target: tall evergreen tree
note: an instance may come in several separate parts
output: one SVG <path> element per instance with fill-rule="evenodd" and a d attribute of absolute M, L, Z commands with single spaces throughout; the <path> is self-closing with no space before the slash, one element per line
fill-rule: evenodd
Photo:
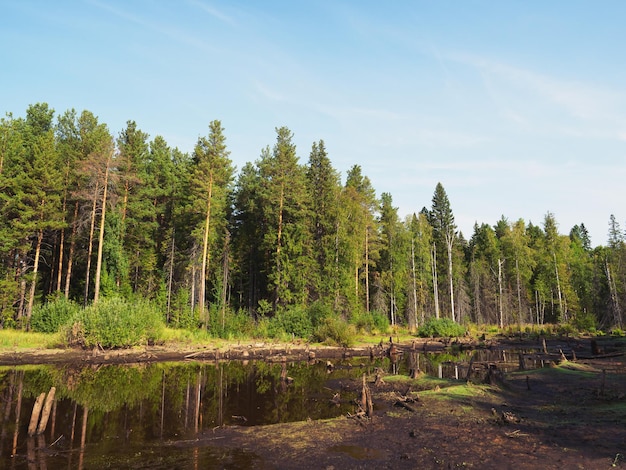
<path fill-rule="evenodd" d="M 349 251 L 352 258 L 354 297 L 361 305 L 354 305 L 355 308 L 365 307 L 365 311 L 369 313 L 371 306 L 371 285 L 371 271 L 377 255 L 377 247 L 376 210 L 378 204 L 374 189 L 369 178 L 363 175 L 360 165 L 353 165 L 347 175 L 342 203 L 344 207 L 344 217 L 346 228 L 345 234 L 349 241 Z M 364 286 L 360 286 L 362 278 Z"/>
<path fill-rule="evenodd" d="M 454 283 L 453 260 L 453 250 L 457 235 L 454 217 L 448 197 L 441 183 L 437 183 L 433 197 L 430 215 L 430 221 L 433 228 L 433 232 L 436 245 L 439 252 L 446 255 L 447 265 L 447 287 L 449 295 L 449 304 L 452 321 L 456 321 L 456 316 L 454 300 Z"/>
<path fill-rule="evenodd" d="M 209 284 L 214 287 L 220 283 L 225 282 L 221 275 L 222 271 L 219 260 L 223 251 L 223 244 L 226 237 L 226 217 L 234 170 L 226 145 L 226 138 L 220 121 L 214 120 L 209 125 L 209 136 L 199 138 L 193 154 L 193 177 L 191 181 L 191 204 L 190 208 L 195 220 L 193 234 L 195 242 L 199 248 L 199 282 L 198 307 L 200 311 L 204 316 L 206 303 L 208 299 L 207 290 Z"/>
<path fill-rule="evenodd" d="M 321 140 L 313 143 L 307 167 L 307 188 L 311 205 L 310 229 L 313 237 L 312 256 L 315 261 L 315 269 L 309 273 L 309 295 L 312 300 L 324 299 L 328 301 L 337 297 L 339 285 L 338 280 L 338 249 L 339 198 L 341 189 L 340 174 L 333 168 L 325 148 L 324 142 Z"/>
<path fill-rule="evenodd" d="M 117 244 L 118 253 L 111 252 L 111 264 L 109 268 L 119 289 L 128 289 L 131 285 L 133 290 L 148 296 L 155 287 L 156 251 L 155 245 L 156 213 L 153 179 L 148 171 L 149 155 L 148 135 L 140 130 L 134 121 L 128 121 L 125 128 L 119 134 L 117 141 L 116 165 L 119 176 L 119 198 L 115 216 L 119 218 L 119 233 L 116 234 L 119 240 Z"/>
<path fill-rule="evenodd" d="M 299 164 L 292 132 L 286 127 L 276 128 L 277 138 L 271 154 L 268 148 L 264 151 L 258 164 L 260 183 L 259 189 L 260 205 L 265 223 L 262 243 L 265 251 L 267 275 L 273 309 L 291 304 L 303 303 L 306 299 L 305 280 L 301 273 L 309 270 L 311 266 L 310 239 L 307 223 L 310 203 L 306 188 L 306 172 L 304 167 Z"/>

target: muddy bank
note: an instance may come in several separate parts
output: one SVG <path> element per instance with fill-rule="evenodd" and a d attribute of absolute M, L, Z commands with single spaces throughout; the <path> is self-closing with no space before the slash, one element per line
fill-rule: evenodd
<path fill-rule="evenodd" d="M 127 349 L 104 350 L 96 348 L 89 350 L 75 348 L 59 349 L 18 349 L 11 351 L 0 351 L 0 365 L 53 364 L 68 362 L 78 362 L 98 364 L 125 364 L 147 362 L 197 360 L 263 360 L 273 362 L 286 362 L 319 359 L 330 359 L 384 355 L 389 352 L 390 344 L 381 340 L 379 344 L 370 346 L 340 347 L 291 343 L 272 343 L 268 342 L 234 343 L 223 346 L 212 346 L 192 347 L 174 344 L 170 345 L 149 346 Z M 445 342 L 436 340 L 416 341 L 408 345 L 394 345 L 393 350 L 399 351 L 411 348 L 418 348 L 425 351 L 440 351 L 446 347 Z"/>
<path fill-rule="evenodd" d="M 560 338 L 544 340 L 514 337 L 489 340 L 432 338 L 428 339 L 418 338 L 402 342 L 391 341 L 388 336 L 376 344 L 351 347 L 337 347 L 302 343 L 240 342 L 217 346 L 208 345 L 191 347 L 186 345 L 176 344 L 148 346 L 128 349 L 105 350 L 101 349 L 86 350 L 77 348 L 51 349 L 20 349 L 0 351 L 0 365 L 53 364 L 77 362 L 91 364 L 124 364 L 166 361 L 203 360 L 263 360 L 273 362 L 287 362 L 320 359 L 336 359 L 352 357 L 378 357 L 390 354 L 403 354 L 411 351 L 436 352 L 448 349 L 459 350 L 490 349 L 510 349 L 534 351 L 528 354 L 526 358 L 541 358 L 558 360 L 562 357 L 575 360 L 619 354 L 624 346 L 624 340 L 607 337 L 599 338 Z"/>
<path fill-rule="evenodd" d="M 509 349 L 534 351 L 534 358 L 558 359 L 562 356 L 568 359 L 583 359 L 618 353 L 625 347 L 624 338 L 555 338 L 544 340 L 537 338 L 513 337 L 489 340 L 433 338 L 418 338 L 402 342 L 390 342 L 388 337 L 376 344 L 351 347 L 340 347 L 308 344 L 304 343 L 240 342 L 217 346 L 209 345 L 192 347 L 182 344 L 159 345 L 125 349 L 104 350 L 96 348 L 89 350 L 75 348 L 55 349 L 20 349 L 0 351 L 0 365 L 53 364 L 68 362 L 78 362 L 90 364 L 127 364 L 147 362 L 195 360 L 263 360 L 273 362 L 285 362 L 320 359 L 338 359 L 352 357 L 378 357 L 394 353 L 401 354 L 412 351 L 435 352 L 449 349 L 458 350 L 489 349 Z"/>
<path fill-rule="evenodd" d="M 489 383 L 432 382 L 423 378 L 393 377 L 366 377 L 375 404 L 372 417 L 359 417 L 358 413 L 331 420 L 280 424 L 252 428 L 234 427 L 216 429 L 201 436 L 193 443 L 172 442 L 167 445 L 205 449 L 223 448 L 224 466 L 236 465 L 235 457 L 244 454 L 251 468 L 278 469 L 304 468 L 337 469 L 367 468 L 388 469 L 444 469 L 465 468 L 488 469 L 595 469 L 626 468 L 626 364 L 623 356 L 585 361 L 567 361 L 558 366 L 503 375 Z M 358 390 L 362 385 L 358 380 L 342 387 Z"/>

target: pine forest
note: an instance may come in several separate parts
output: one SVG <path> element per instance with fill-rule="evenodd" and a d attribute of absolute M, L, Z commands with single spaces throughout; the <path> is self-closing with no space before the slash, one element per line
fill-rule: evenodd
<path fill-rule="evenodd" d="M 423 207 L 405 219 L 400 216 L 390 193 L 379 194 L 357 163 L 342 177 L 332 164 L 323 140 L 312 143 L 310 150 L 296 149 L 290 129 L 279 126 L 273 141 L 240 170 L 230 160 L 226 132 L 219 120 L 212 121 L 190 154 L 171 147 L 160 135 L 152 138 L 131 121 L 116 135 L 90 111 L 57 113 L 44 102 L 29 106 L 23 118 L 7 114 L 0 122 L 0 323 L 3 328 L 35 328 L 47 307 L 64 304 L 85 311 L 107 300 L 153 306 L 171 328 L 204 329 L 218 336 L 248 329 L 272 336 L 276 329 L 295 337 L 309 337 L 316 328 L 401 327 L 414 331 L 434 317 L 458 323 L 509 326 L 556 324 L 589 331 L 625 328 L 621 306 L 626 304 L 626 236 L 613 215 L 607 223 L 607 245 L 592 247 L 583 222 L 561 235 L 555 215 L 548 212 L 540 225 L 505 218 L 475 225 L 471 234 L 462 234 L 456 226 L 452 205 L 442 184 L 436 184 L 431 201 L 416 202 Z"/>

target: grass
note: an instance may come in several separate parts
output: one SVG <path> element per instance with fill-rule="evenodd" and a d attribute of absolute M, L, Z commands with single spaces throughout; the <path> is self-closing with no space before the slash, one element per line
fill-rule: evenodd
<path fill-rule="evenodd" d="M 57 348 L 61 346 L 62 342 L 60 334 L 56 333 L 43 333 L 27 332 L 20 330 L 4 329 L 6 330 L 0 330 L 0 350 L 31 349 L 42 349 Z"/>
<path fill-rule="evenodd" d="M 470 383 L 463 383 L 465 384 L 453 385 L 445 388 L 429 390 L 422 392 L 422 395 L 435 398 L 451 400 L 457 400 L 461 398 L 471 398 L 482 397 L 488 394 L 492 388 L 490 385 L 478 385 Z"/>

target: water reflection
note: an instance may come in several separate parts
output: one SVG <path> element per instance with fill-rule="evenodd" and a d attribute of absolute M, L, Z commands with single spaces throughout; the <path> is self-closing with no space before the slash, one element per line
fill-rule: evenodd
<path fill-rule="evenodd" d="M 46 468 L 71 468 L 96 467 L 107 463 L 93 461 L 87 466 L 85 449 L 89 449 L 89 456 L 109 457 L 146 450 L 146 443 L 197 437 L 198 433 L 226 425 L 252 425 L 327 418 L 352 411 L 353 407 L 346 398 L 340 406 L 330 402 L 334 392 L 324 385 L 329 378 L 325 364 L 273 364 L 260 362 L 198 363 L 162 363 L 146 365 L 120 366 L 111 365 L 79 367 L 36 366 L 0 368 L 1 425 L 0 442 L 0 468 Z M 55 387 L 56 391 L 45 432 L 34 436 L 27 436 L 35 399 Z M 332 379 L 353 374 L 353 368 L 342 368 L 333 372 Z"/>
<path fill-rule="evenodd" d="M 393 374 L 415 375 L 423 373 L 444 378 L 464 380 L 484 372 L 486 364 L 496 362 L 501 370 L 517 370 L 519 353 L 483 351 L 466 351 L 457 354 L 411 351 L 378 359 L 356 358 L 336 364 L 331 373 L 325 362 L 313 363 L 269 363 L 257 361 L 161 363 L 137 365 L 59 366 L 28 366 L 0 368 L 0 468 L 25 469 L 66 468 L 70 469 L 131 467 L 136 468 L 224 468 L 253 468 L 259 466 L 258 456 L 242 451 L 225 451 L 198 444 L 198 439 L 218 427 L 234 425 L 254 425 L 328 418 L 354 411 L 354 396 L 342 389 L 342 382 L 381 369 Z M 28 430 L 35 402 L 40 395 L 47 396 L 53 390 L 57 391 L 52 399 L 43 432 L 29 436 Z M 36 414 L 34 429 L 44 421 Z M 339 390 L 342 400 L 336 399 Z"/>

